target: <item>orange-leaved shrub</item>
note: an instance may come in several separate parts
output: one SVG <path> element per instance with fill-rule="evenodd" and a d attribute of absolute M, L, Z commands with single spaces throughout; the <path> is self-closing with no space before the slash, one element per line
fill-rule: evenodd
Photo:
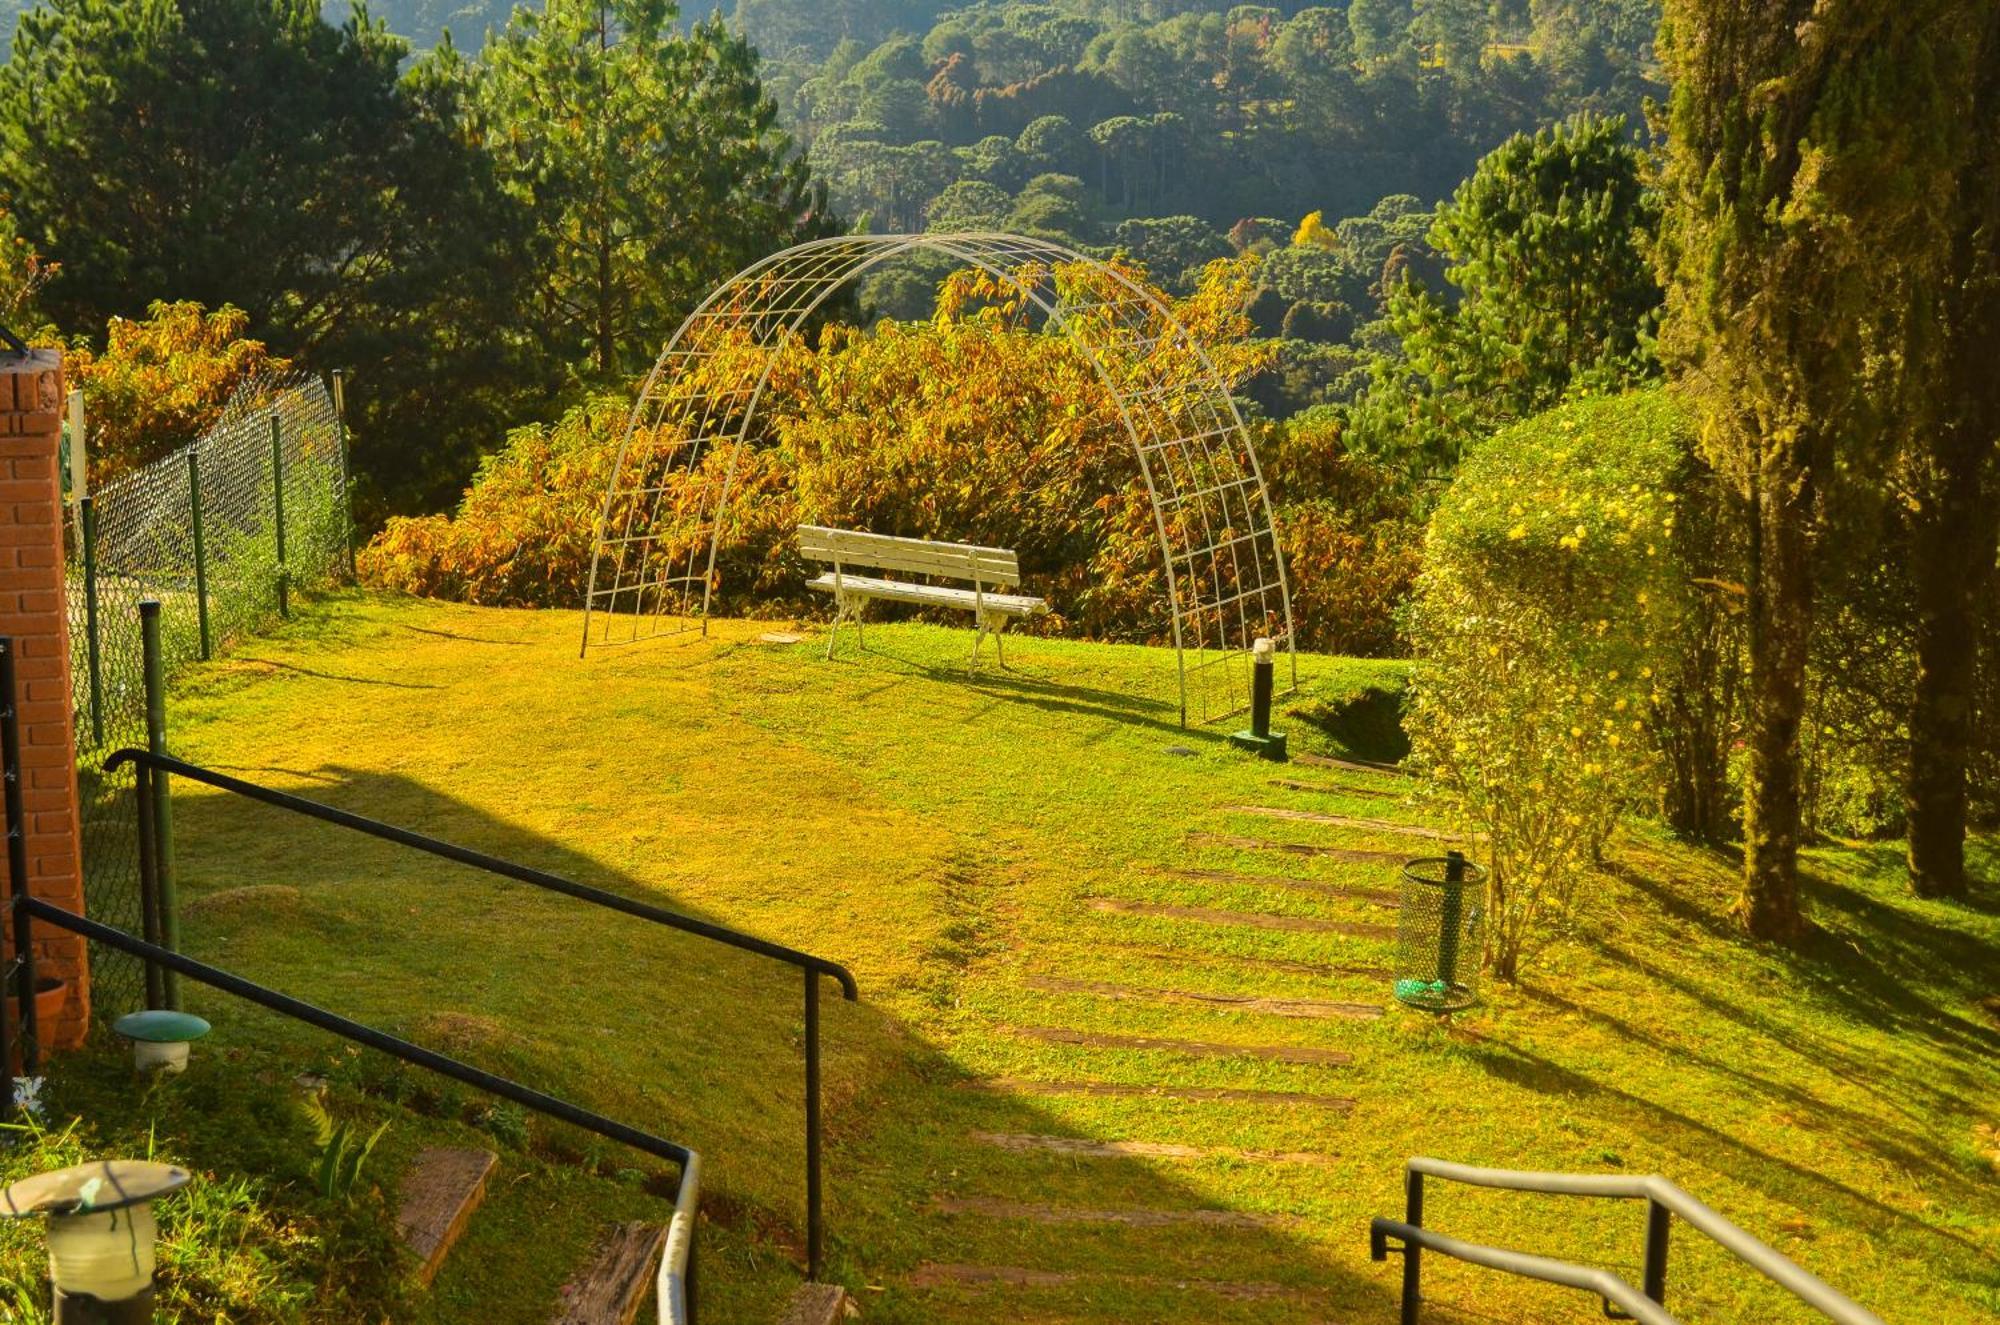
<path fill-rule="evenodd" d="M 88 421 L 92 478 L 100 483 L 190 443 L 217 421 L 238 387 L 256 378 L 282 376 L 290 367 L 289 361 L 271 356 L 261 341 L 244 337 L 249 315 L 230 305 L 208 312 L 199 303 L 154 301 L 143 320 L 112 318 L 103 351 L 94 353 L 80 347 L 67 352 L 67 368 L 72 384 L 83 390 Z"/>
<path fill-rule="evenodd" d="M 1116 389 L 1135 380 L 1176 388 L 1200 381 L 1207 370 L 1188 347 L 1163 340 L 1141 358 L 1122 358 L 1109 326 L 1091 326 L 1093 269 L 1054 273 L 1076 314 L 1070 330 L 1102 351 L 1094 358 L 1069 337 L 1036 328 L 1008 280 L 965 271 L 944 282 L 932 320 L 829 327 L 773 355 L 759 413 L 742 448 L 714 444 L 692 471 L 665 469 L 650 500 L 670 511 L 694 492 L 718 493 L 732 456 L 737 460 L 713 541 L 712 612 L 761 616 L 823 607 L 803 586 L 813 572 L 796 553 L 794 532 L 802 522 L 1008 547 L 1019 552 L 1028 591 L 1047 598 L 1053 610 L 1036 628 L 1106 638 L 1161 639 L 1168 628 L 1159 532 Z M 625 430 L 627 401 L 604 399 L 572 411 L 554 426 L 519 429 L 482 467 L 456 515 L 392 520 L 360 559 L 365 580 L 404 591 L 494 605 L 575 606 L 584 599 L 591 549 L 613 458 Z M 1383 651 L 1394 639 L 1388 611 L 1414 571 L 1412 536 L 1370 528 L 1390 506 L 1361 462 L 1338 453 L 1338 435 L 1326 427 L 1283 444 L 1294 508 L 1279 515 L 1280 539 L 1313 577 L 1310 587 L 1293 577 L 1303 644 Z M 1173 309 L 1226 380 L 1239 383 L 1269 361 L 1244 315 L 1253 272 L 1241 261 L 1213 264 L 1194 293 Z M 667 389 L 696 400 L 723 376 L 763 371 L 764 357 L 724 346 Z M 676 568 L 707 564 L 710 529 L 690 527 L 649 553 Z M 631 439 L 636 455 L 664 455 L 683 441 L 672 422 L 643 426 Z M 1352 494 L 1312 473 L 1316 465 L 1336 473 Z M 614 525 L 651 513 L 613 509 Z M 678 418 L 672 399 L 656 418 Z"/>

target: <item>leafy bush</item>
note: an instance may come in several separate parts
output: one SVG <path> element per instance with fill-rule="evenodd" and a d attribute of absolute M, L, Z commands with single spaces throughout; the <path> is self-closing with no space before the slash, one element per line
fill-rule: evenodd
<path fill-rule="evenodd" d="M 290 367 L 288 361 L 271 357 L 262 342 L 244 337 L 249 315 L 229 305 L 209 312 L 196 303 L 155 301 L 146 320 L 111 319 L 103 353 L 72 350 L 67 361 L 72 384 L 85 391 L 93 482 L 100 482 L 192 442 L 218 420 L 239 386 L 258 377 L 280 378 Z"/>
<path fill-rule="evenodd" d="M 1030 590 L 1049 599 L 1053 612 L 1038 628 L 1153 639 L 1165 632 L 1157 527 L 1117 400 L 1096 365 L 1067 338 L 1029 330 L 1001 282 L 963 272 L 945 281 L 934 320 L 827 329 L 814 346 L 795 341 L 775 358 L 751 447 L 739 459 L 716 553 L 719 613 L 812 610 L 792 532 L 804 522 L 1009 546 L 1019 551 Z M 364 580 L 398 590 L 496 605 L 573 606 L 585 596 L 593 534 L 628 405 L 608 397 L 572 411 L 553 427 L 521 428 L 483 465 L 456 515 L 392 520 L 359 559 Z M 1385 648 L 1392 633 L 1388 606 L 1412 573 L 1412 546 L 1368 531 L 1382 477 L 1335 454 L 1337 434 L 1326 432 L 1279 442 L 1274 482 L 1304 501 L 1365 499 L 1358 513 L 1329 506 L 1280 516 L 1281 536 L 1308 565 L 1332 565 L 1338 595 L 1323 607 L 1342 634 L 1313 642 Z M 1239 381 L 1267 362 L 1240 312 L 1255 264 L 1239 260 L 1212 264 L 1176 311 L 1227 377 Z M 714 448 L 694 473 L 668 476 L 667 507 L 682 488 L 717 483 L 729 456 Z M 1167 345 L 1147 372 L 1191 373 L 1193 358 Z M 717 356 L 704 372 L 755 370 L 762 361 Z M 668 546 L 660 555 L 683 558 L 695 549 Z"/>
<path fill-rule="evenodd" d="M 1674 550 L 1677 505 L 1691 465 L 1689 426 L 1661 391 L 1581 400 L 1509 428 L 1473 450 L 1430 521 L 1424 566 L 1404 622 L 1416 656 L 1408 721 L 1414 758 L 1431 785 L 1486 842 L 1491 871 L 1490 957 L 1497 974 L 1512 978 L 1524 946 L 1570 909 L 1577 881 L 1601 848 L 1622 808 L 1653 795 L 1659 755 L 1650 725 L 1675 657 L 1675 636 L 1687 611 L 1687 583 Z"/>

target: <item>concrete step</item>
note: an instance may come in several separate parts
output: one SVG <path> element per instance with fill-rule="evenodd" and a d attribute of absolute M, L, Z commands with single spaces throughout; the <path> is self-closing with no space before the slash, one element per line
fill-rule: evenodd
<path fill-rule="evenodd" d="M 654 1284 L 656 1269 L 666 1241 L 666 1228 L 641 1222 L 623 1222 L 610 1227 L 598 1242 L 595 1256 L 563 1288 L 558 1312 L 552 1319 L 553 1325 L 632 1325 Z"/>
<path fill-rule="evenodd" d="M 494 1152 L 475 1149 L 433 1148 L 422 1151 L 404 1176 L 399 1189 L 400 1202 L 396 1221 L 400 1239 L 416 1258 L 416 1280 L 427 1287 L 484 1197 L 488 1180 L 498 1162 Z"/>

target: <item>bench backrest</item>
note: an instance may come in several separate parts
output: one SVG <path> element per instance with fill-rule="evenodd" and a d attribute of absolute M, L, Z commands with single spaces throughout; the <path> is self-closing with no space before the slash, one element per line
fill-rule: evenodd
<path fill-rule="evenodd" d="M 811 560 L 847 567 L 864 567 L 976 582 L 991 585 L 1016 586 L 1020 583 L 1019 559 L 1013 550 L 893 536 L 815 526 L 800 526 L 798 535 L 801 554 Z"/>

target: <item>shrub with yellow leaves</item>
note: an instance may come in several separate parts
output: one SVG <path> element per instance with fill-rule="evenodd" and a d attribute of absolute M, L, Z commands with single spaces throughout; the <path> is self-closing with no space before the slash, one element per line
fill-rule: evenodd
<path fill-rule="evenodd" d="M 1582 399 L 1502 431 L 1470 453 L 1428 524 L 1424 565 L 1403 622 L 1416 659 L 1406 726 L 1426 781 L 1471 831 L 1484 835 L 1490 865 L 1489 958 L 1496 975 L 1512 979 L 1523 951 L 1569 917 L 1578 888 L 1624 808 L 1654 793 L 1660 748 L 1651 726 L 1676 665 L 1675 636 L 1687 607 L 1689 584 L 1676 548 L 1681 495 L 1693 465 L 1690 435 L 1681 415 L 1662 390 Z"/>

